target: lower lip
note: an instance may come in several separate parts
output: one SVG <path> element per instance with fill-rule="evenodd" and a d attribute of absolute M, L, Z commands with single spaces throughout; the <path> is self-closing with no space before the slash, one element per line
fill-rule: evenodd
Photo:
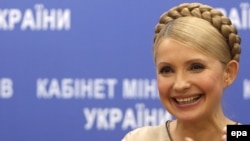
<path fill-rule="evenodd" d="M 176 106 L 176 107 L 181 108 L 191 108 L 197 105 L 198 105 L 198 104 L 204 96 L 202 95 L 199 99 L 191 103 L 183 104 L 179 104 L 175 102 L 175 99 L 174 102 Z"/>

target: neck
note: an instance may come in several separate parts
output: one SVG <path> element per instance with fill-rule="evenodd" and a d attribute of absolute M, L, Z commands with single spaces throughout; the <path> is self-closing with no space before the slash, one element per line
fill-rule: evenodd
<path fill-rule="evenodd" d="M 185 137 L 189 137 L 195 140 L 196 141 L 203 141 L 220 140 L 223 134 L 223 128 L 228 124 L 235 124 L 235 123 L 226 117 L 223 114 L 215 116 L 214 114 L 213 116 L 195 120 L 189 121 L 178 120 L 173 121 L 172 126 L 172 132 L 173 140 L 176 141 L 183 141 Z"/>

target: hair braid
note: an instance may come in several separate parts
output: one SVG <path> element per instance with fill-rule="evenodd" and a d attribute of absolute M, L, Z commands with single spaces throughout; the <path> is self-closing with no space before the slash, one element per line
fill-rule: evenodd
<path fill-rule="evenodd" d="M 239 61 L 241 50 L 240 45 L 241 39 L 239 35 L 237 33 L 237 29 L 232 25 L 231 20 L 223 15 L 220 11 L 213 8 L 207 5 L 205 5 L 198 3 L 183 3 L 185 4 L 181 4 L 178 6 L 174 7 L 168 11 L 162 14 L 160 17 L 159 23 L 158 23 L 155 28 L 154 43 L 156 40 L 157 36 L 163 27 L 171 21 L 178 18 L 183 17 L 190 16 L 200 18 L 205 20 L 211 23 L 223 36 L 228 44 L 231 55 L 231 59 L 233 59 L 237 61 Z"/>

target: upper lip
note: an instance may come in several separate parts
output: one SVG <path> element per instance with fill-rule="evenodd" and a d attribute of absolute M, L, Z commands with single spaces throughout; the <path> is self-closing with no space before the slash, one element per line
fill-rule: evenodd
<path fill-rule="evenodd" d="M 187 94 L 187 95 L 173 96 L 172 97 L 172 98 L 177 99 L 181 99 L 188 98 L 200 95 L 203 95 L 201 94 Z"/>

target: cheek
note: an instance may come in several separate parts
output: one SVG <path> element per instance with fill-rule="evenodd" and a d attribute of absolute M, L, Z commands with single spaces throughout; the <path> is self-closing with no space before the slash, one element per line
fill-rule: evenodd
<path fill-rule="evenodd" d="M 169 93 L 171 86 L 171 79 L 167 79 L 159 76 L 157 78 L 157 84 L 159 92 L 160 97 L 167 97 L 165 96 L 169 95 Z"/>
<path fill-rule="evenodd" d="M 198 84 L 203 90 L 207 92 L 216 94 L 221 93 L 223 89 L 223 85 L 222 76 L 221 74 L 208 74 L 208 75 L 200 77 L 196 79 L 196 84 Z"/>

